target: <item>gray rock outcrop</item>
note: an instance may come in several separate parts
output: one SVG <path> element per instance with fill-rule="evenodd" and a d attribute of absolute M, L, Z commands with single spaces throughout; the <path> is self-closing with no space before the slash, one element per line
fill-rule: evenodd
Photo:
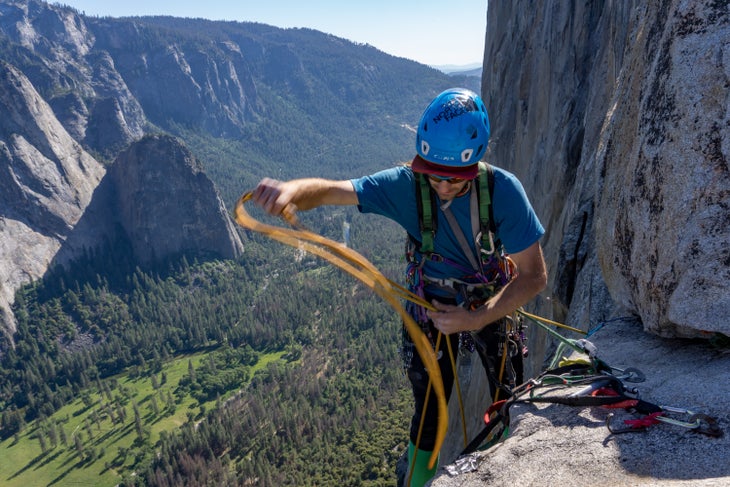
<path fill-rule="evenodd" d="M 109 172 L 77 143 L 55 116 L 54 112 L 23 74 L 11 65 L 0 61 L 0 143 L 0 318 L 3 330 L 10 334 L 14 331 L 14 319 L 10 310 L 18 287 L 42 277 L 51 266 L 68 264 L 88 249 L 97 248 L 118 236 L 118 228 L 122 227 L 141 265 L 185 253 L 205 254 L 225 258 L 236 258 L 243 252 L 242 243 L 213 184 L 187 149 L 172 137 L 150 136 L 134 144 L 117 159 Z"/>
<path fill-rule="evenodd" d="M 638 314 L 646 330 L 664 336 L 706 336 L 718 332 L 730 336 L 730 326 L 725 316 L 730 307 L 727 283 L 730 276 L 729 174 L 730 132 L 730 71 L 727 60 L 730 47 L 730 15 L 726 2 L 632 2 L 572 4 L 548 2 L 527 8 L 521 4 L 490 2 L 483 82 L 483 91 L 494 122 L 493 159 L 519 174 L 549 232 L 543 242 L 552 280 L 552 304 L 543 301 L 541 311 L 576 324 L 596 322 L 616 312 Z"/>
<path fill-rule="evenodd" d="M 77 143 L 57 120 L 48 104 L 39 95 L 25 76 L 12 66 L 0 61 L 0 174 L 0 267 L 2 271 L 0 278 L 0 308 L 3 320 L 13 329 L 10 305 L 14 300 L 15 289 L 21 285 L 41 277 L 67 237 L 81 218 L 105 172 L 104 168 Z"/>
<path fill-rule="evenodd" d="M 0 4 L 0 34 L 20 48 L 6 61 L 32 73 L 34 87 L 53 109 L 57 118 L 74 139 L 106 157 L 112 157 L 120 150 L 143 135 L 147 122 L 140 104 L 131 93 L 115 66 L 114 61 L 107 52 L 95 49 L 96 38 L 82 16 L 69 9 L 60 8 L 43 3 L 25 0 L 8 0 Z"/>
<path fill-rule="evenodd" d="M 227 211 L 214 186 L 192 154 L 182 144 L 171 136 L 146 136 L 134 144 L 117 158 L 108 173 L 115 197 L 114 210 L 131 243 L 135 257 L 140 263 L 147 264 L 166 257 L 203 250 L 218 257 L 233 259 L 241 255 L 243 247 Z"/>

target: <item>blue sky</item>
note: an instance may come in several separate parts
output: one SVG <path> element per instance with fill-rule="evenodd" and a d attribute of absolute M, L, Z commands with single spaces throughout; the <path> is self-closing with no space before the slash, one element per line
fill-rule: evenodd
<path fill-rule="evenodd" d="M 414 60 L 429 65 L 463 65 L 482 62 L 486 24 L 487 0 L 237 0 L 59 0 L 58 3 L 71 6 L 87 15 L 107 16 L 168 15 L 179 17 L 197 17 L 216 20 L 253 21 L 281 27 L 308 27 L 361 43 L 367 43 L 390 54 Z"/>

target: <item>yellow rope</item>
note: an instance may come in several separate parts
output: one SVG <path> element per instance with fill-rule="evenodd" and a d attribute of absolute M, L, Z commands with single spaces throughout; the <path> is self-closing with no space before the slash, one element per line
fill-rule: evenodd
<path fill-rule="evenodd" d="M 558 322 L 554 321 L 532 314 L 521 309 L 518 309 L 517 312 L 523 315 L 536 321 L 539 321 L 543 323 L 550 324 L 554 326 L 566 329 L 580 334 L 587 335 L 587 332 Z"/>
<path fill-rule="evenodd" d="M 420 442 L 422 435 L 422 431 L 424 424 L 433 381 L 430 377 L 424 399 L 424 403 L 420 419 L 415 445 L 414 454 L 410 465 L 409 466 L 409 474 L 406 485 L 410 487 L 419 449 Z M 433 350 L 439 350 L 442 337 L 442 333 L 438 332 L 436 343 Z M 433 468 L 433 461 L 430 460 L 429 465 L 429 469 Z M 433 451 L 431 456 L 433 457 Z M 434 452 L 436 452 L 435 447 Z"/>
<path fill-rule="evenodd" d="M 435 353 L 428 339 L 408 313 L 403 308 L 398 297 L 404 297 L 429 309 L 435 309 L 431 305 L 409 291 L 389 280 L 359 253 L 343 245 L 304 229 L 288 229 L 265 224 L 253 219 L 244 208 L 244 203 L 251 199 L 252 192 L 243 195 L 236 204 L 234 212 L 236 222 L 243 227 L 258 232 L 287 245 L 310 252 L 328 261 L 358 279 L 374 291 L 389 304 L 400 316 L 428 373 L 436 395 L 439 412 L 435 444 L 429 462 L 429 468 L 433 468 L 445 438 L 448 425 L 448 412 L 443 382 Z M 294 226 L 299 226 L 290 214 L 287 220 Z"/>

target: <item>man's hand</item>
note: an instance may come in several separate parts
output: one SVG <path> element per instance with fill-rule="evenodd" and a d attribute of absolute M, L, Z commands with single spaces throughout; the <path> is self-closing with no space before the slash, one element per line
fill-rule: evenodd
<path fill-rule="evenodd" d="M 308 178 L 292 180 L 284 182 L 268 178 L 263 178 L 252 193 L 252 200 L 259 205 L 268 213 L 275 216 L 284 214 L 293 216 L 298 209 L 304 211 L 324 205 L 358 205 L 358 198 L 352 185 L 349 180 L 335 181 L 318 178 Z"/>
<path fill-rule="evenodd" d="M 257 186 L 253 192 L 252 197 L 253 201 L 264 209 L 268 213 L 275 216 L 281 215 L 285 210 L 292 211 L 292 208 L 286 209 L 295 203 L 292 202 L 296 195 L 296 188 L 292 184 L 268 178 L 264 178 Z"/>
<path fill-rule="evenodd" d="M 479 320 L 479 316 L 460 306 L 444 304 L 434 300 L 432 303 L 438 311 L 428 311 L 427 315 L 433 322 L 436 328 L 446 335 L 464 331 L 469 331 L 481 329 L 483 325 Z"/>

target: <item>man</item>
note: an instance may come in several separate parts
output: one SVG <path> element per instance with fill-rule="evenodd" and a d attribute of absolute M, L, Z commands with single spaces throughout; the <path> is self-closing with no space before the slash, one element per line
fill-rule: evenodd
<path fill-rule="evenodd" d="M 493 395 L 501 380 L 495 377 L 495 361 L 506 338 L 502 319 L 537 295 L 546 286 L 547 276 L 539 240 L 544 231 L 519 182 L 511 173 L 492 166 L 488 171 L 479 162 L 484 155 L 489 141 L 490 128 L 486 107 L 478 95 L 466 89 L 450 89 L 438 95 L 423 113 L 417 132 L 416 145 L 417 154 L 411 164 L 384 170 L 369 176 L 343 181 L 309 178 L 284 182 L 268 179 L 262 180 L 253 193 L 253 200 L 272 215 L 310 209 L 324 205 L 357 205 L 361 212 L 381 214 L 405 227 L 409 237 L 407 280 L 409 288 L 432 303 L 437 311 L 428 311 L 410 304 L 409 311 L 434 346 L 441 343 L 437 355 L 447 397 L 451 391 L 455 374 L 449 361 L 447 340 L 454 347 L 476 342 L 489 377 Z M 428 469 L 428 462 L 436 439 L 438 410 L 434 394 L 428 394 L 428 375 L 409 337 L 405 333 L 402 354 L 415 399 L 415 412 L 412 418 L 409 449 L 410 486 L 421 486 L 434 475 L 436 468 Z M 490 216 L 482 202 L 491 200 Z M 441 341 L 437 339 L 439 332 L 446 336 Z M 490 219 L 489 228 L 483 224 Z"/>

